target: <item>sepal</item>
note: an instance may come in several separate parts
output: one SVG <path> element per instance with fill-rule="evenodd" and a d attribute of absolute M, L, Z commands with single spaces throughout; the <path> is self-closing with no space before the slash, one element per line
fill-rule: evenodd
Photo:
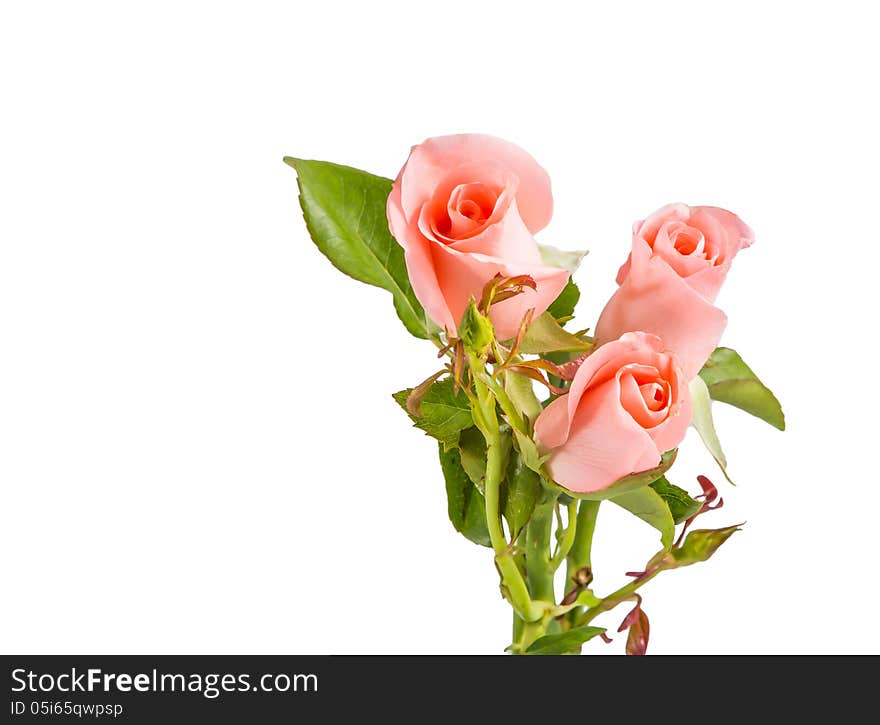
<path fill-rule="evenodd" d="M 698 374 L 690 381 L 689 386 L 693 414 L 692 423 L 707 449 L 713 457 L 727 480 L 732 483 L 727 471 L 727 460 L 722 448 L 716 431 L 712 414 L 712 401 L 707 385 Z"/>

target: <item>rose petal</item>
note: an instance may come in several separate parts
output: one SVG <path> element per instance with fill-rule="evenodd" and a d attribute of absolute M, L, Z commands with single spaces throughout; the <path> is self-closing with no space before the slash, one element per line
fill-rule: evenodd
<path fill-rule="evenodd" d="M 648 431 L 659 451 L 665 452 L 676 448 L 684 438 L 692 419 L 692 406 L 688 386 L 682 385 L 676 399 L 669 407 L 666 418 L 659 424 Z M 671 388 L 675 389 L 675 382 L 670 380 Z M 682 380 L 680 370 L 676 377 Z"/>
<path fill-rule="evenodd" d="M 677 220 L 678 221 L 687 222 L 690 217 L 691 211 L 690 207 L 682 203 L 673 203 L 660 208 L 644 220 L 634 224 L 633 229 L 633 235 L 641 238 L 645 240 L 652 246 L 655 238 L 660 228 L 664 223 Z"/>
<path fill-rule="evenodd" d="M 526 312 L 532 308 L 534 317 L 543 314 L 564 289 L 570 277 L 570 273 L 566 270 L 553 267 L 540 266 L 526 267 L 507 265 L 505 275 L 510 276 L 516 274 L 528 274 L 536 282 L 536 289 L 525 288 L 521 294 L 493 305 L 488 312 L 499 340 L 506 340 L 512 338 L 517 334 L 521 320 Z"/>
<path fill-rule="evenodd" d="M 700 230 L 680 222 L 672 222 L 662 226 L 655 239 L 653 246 L 653 254 L 662 257 L 681 277 L 689 277 L 701 271 L 715 268 L 714 259 L 707 257 L 706 250 L 707 242 Z M 678 248 L 682 243 L 682 236 L 691 239 L 697 236 L 696 249 L 691 252 L 682 251 Z"/>
<path fill-rule="evenodd" d="M 509 265 L 522 264 L 539 266 L 543 264 L 536 241 L 521 219 L 515 199 L 510 202 L 503 216 L 494 223 L 486 227 L 478 234 L 466 239 L 452 241 L 447 245 L 459 252 L 468 253 L 477 253 L 505 260 Z M 527 272 L 521 272 L 514 276 Z"/>
<path fill-rule="evenodd" d="M 726 315 L 710 303 L 684 280 L 660 257 L 651 257 L 645 242 L 636 242 L 633 251 L 633 262 L 629 274 L 603 310 L 596 328 L 596 339 L 599 344 L 610 341 L 629 331 L 644 331 L 661 337 L 666 349 L 673 351 L 678 357 L 685 380 L 690 380 L 700 369 L 716 346 L 726 325 Z"/>
<path fill-rule="evenodd" d="M 570 422 L 568 410 L 568 395 L 562 395 L 550 403 L 540 414 L 535 422 L 535 436 L 542 447 L 546 450 L 557 448 L 565 443 L 569 436 Z"/>
<path fill-rule="evenodd" d="M 497 274 L 508 277 L 526 274 L 536 282 L 536 289 L 525 288 L 523 292 L 490 307 L 489 314 L 498 339 L 503 340 L 515 337 L 524 314 L 530 309 L 535 309 L 535 315 L 542 314 L 563 290 L 570 274 L 565 270 L 534 264 L 510 264 L 504 260 L 483 254 L 465 253 L 438 242 L 433 242 L 430 249 L 438 283 L 442 289 L 452 317 L 456 321 L 460 320 L 471 296 L 478 300 L 486 283 Z M 448 331 L 454 334 L 456 328 L 447 326 Z"/>
<path fill-rule="evenodd" d="M 616 377 L 584 392 L 564 445 L 554 450 L 547 464 L 548 469 L 556 482 L 570 490 L 584 493 L 602 490 L 621 478 L 635 472 L 647 470 L 660 464 L 661 456 L 650 436 L 620 405 L 620 388 Z M 536 424 L 536 434 L 544 441 Z"/>
<path fill-rule="evenodd" d="M 387 206 L 387 216 L 391 233 L 404 249 L 408 275 L 416 297 L 424 309 L 428 317 L 442 327 L 455 330 L 457 318 L 454 318 L 439 285 L 429 247 L 430 242 L 419 232 L 416 224 L 408 225 L 400 205 L 400 187 L 395 185 L 390 194 Z"/>
<path fill-rule="evenodd" d="M 518 177 L 501 164 L 491 161 L 484 161 L 480 163 L 468 163 L 453 167 L 433 190 L 430 200 L 419 209 L 420 223 L 426 230 L 427 235 L 450 244 L 475 236 L 483 229 L 502 220 L 513 202 L 519 185 Z M 462 215 L 456 208 L 463 198 L 472 197 L 472 203 L 479 208 L 481 219 L 477 222 Z M 531 234 L 526 230 L 527 237 L 531 240 Z"/>
<path fill-rule="evenodd" d="M 569 416 L 572 420 L 580 402 L 581 396 L 588 386 L 599 384 L 613 377 L 621 366 L 621 361 L 634 362 L 633 355 L 639 355 L 643 360 L 646 351 L 660 353 L 663 349 L 663 342 L 652 335 L 641 332 L 631 332 L 623 335 L 612 344 L 599 346 L 584 362 L 578 370 L 570 387 L 568 398 Z"/>
<path fill-rule="evenodd" d="M 691 209 L 689 224 L 701 229 L 705 236 L 717 239 L 723 244 L 725 255 L 724 261 L 730 261 L 741 250 L 751 245 L 754 241 L 754 231 L 735 214 L 723 208 L 708 206 L 698 206 Z"/>
<path fill-rule="evenodd" d="M 665 419 L 669 403 L 665 401 L 663 405 L 657 409 L 649 408 L 636 377 L 636 368 L 640 368 L 644 371 L 653 370 L 655 379 L 659 373 L 656 369 L 643 366 L 629 365 L 619 371 L 617 375 L 621 393 L 621 403 L 623 407 L 635 420 L 640 426 L 647 429 L 655 427 Z"/>
<path fill-rule="evenodd" d="M 466 164 L 476 164 L 486 161 L 499 163 L 510 169 L 520 179 L 516 197 L 523 220 L 530 232 L 534 234 L 548 224 L 552 215 L 552 198 L 549 175 L 526 151 L 511 143 L 491 136 L 478 134 L 459 134 L 428 139 L 423 143 L 414 147 L 395 184 L 403 188 L 401 206 L 407 218 L 411 219 L 432 196 L 434 190 L 442 179 L 456 166 Z M 462 179 L 462 181 L 474 181 L 477 179 Z"/>

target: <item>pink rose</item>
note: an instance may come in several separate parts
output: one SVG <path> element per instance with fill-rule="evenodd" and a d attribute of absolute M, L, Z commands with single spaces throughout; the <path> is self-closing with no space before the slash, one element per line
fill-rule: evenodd
<path fill-rule="evenodd" d="M 414 148 L 394 183 L 386 208 L 391 232 L 404 249 L 408 273 L 415 293 L 430 318 L 454 335 L 471 295 L 478 300 L 486 283 L 498 273 L 506 277 L 530 275 L 538 286 L 492 306 L 489 314 L 499 339 L 513 338 L 526 311 L 534 307 L 536 315 L 545 311 L 566 285 L 570 272 L 544 264 L 533 234 L 546 226 L 553 211 L 549 177 L 531 156 L 511 143 L 486 135 L 466 134 L 432 138 Z"/>
<path fill-rule="evenodd" d="M 597 348 L 577 370 L 568 393 L 554 400 L 538 417 L 535 424 L 535 437 L 542 449 L 551 453 L 546 466 L 556 482 L 571 491 L 589 493 L 600 491 L 629 474 L 648 470 L 659 465 L 663 453 L 679 445 L 691 420 L 691 406 L 687 381 L 682 374 L 675 356 L 664 349 L 662 341 L 656 336 L 640 332 L 630 332 Z"/>
<path fill-rule="evenodd" d="M 735 214 L 717 207 L 689 207 L 683 204 L 674 204 L 662 208 L 645 220 L 634 225 L 632 254 L 618 272 L 617 281 L 620 286 L 603 311 L 596 328 L 596 337 L 599 342 L 616 339 L 626 331 L 646 331 L 660 336 L 667 348 L 674 351 L 680 359 L 685 376 L 689 379 L 698 372 L 716 346 L 726 325 L 726 315 L 712 304 L 716 297 L 736 254 L 753 242 L 753 232 Z"/>

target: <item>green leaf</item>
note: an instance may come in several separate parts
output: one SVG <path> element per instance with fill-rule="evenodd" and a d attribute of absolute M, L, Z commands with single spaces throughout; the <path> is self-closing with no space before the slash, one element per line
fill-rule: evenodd
<path fill-rule="evenodd" d="M 469 401 L 464 392 L 460 391 L 456 394 L 452 377 L 431 384 L 421 399 L 419 408 L 420 416 L 413 416 L 406 408 L 406 401 L 412 389 L 406 389 L 393 394 L 394 398 L 408 414 L 416 426 L 443 443 L 448 447 L 457 443 L 461 431 L 474 425 Z"/>
<path fill-rule="evenodd" d="M 506 480 L 501 490 L 501 504 L 503 513 L 512 533 L 512 540 L 516 539 L 523 527 L 529 519 L 535 507 L 540 489 L 540 477 L 537 473 L 526 466 L 521 456 L 515 454 L 510 457 Z"/>
<path fill-rule="evenodd" d="M 393 398 L 408 416 L 414 421 L 417 419 L 407 410 L 407 400 L 414 388 L 407 388 L 391 394 Z"/>
<path fill-rule="evenodd" d="M 544 655 L 564 654 L 572 652 L 578 652 L 581 645 L 593 638 L 605 632 L 605 628 L 584 625 L 570 629 L 565 632 L 543 636 L 534 641 L 526 650 L 527 654 Z"/>
<path fill-rule="evenodd" d="M 465 393 L 461 391 L 455 392 L 453 378 L 448 378 L 432 385 L 422 399 L 420 408 L 422 417 L 421 427 L 438 440 L 457 439 L 459 432 L 473 425 L 470 403 Z"/>
<path fill-rule="evenodd" d="M 349 167 L 331 163 L 285 157 L 284 162 L 296 169 L 301 205 L 309 233 L 320 251 L 341 271 L 357 280 L 391 292 L 397 313 L 409 332 L 418 338 L 427 338 L 429 330 L 425 312 L 416 298 L 408 278 L 403 250 L 390 234 L 386 214 L 386 202 L 392 186 L 391 180 Z"/>
<path fill-rule="evenodd" d="M 663 498 L 649 485 L 612 498 L 611 502 L 616 504 L 629 511 L 659 531 L 661 536 L 661 542 L 664 548 L 669 548 L 672 544 L 675 531 L 675 523 L 669 507 Z"/>
<path fill-rule="evenodd" d="M 528 354 L 538 354 L 551 352 L 574 351 L 586 351 L 592 349 L 593 344 L 578 337 L 564 330 L 550 312 L 545 312 L 532 322 L 520 346 L 520 352 Z"/>
<path fill-rule="evenodd" d="M 687 536 L 681 546 L 672 553 L 678 566 L 685 566 L 708 560 L 722 544 L 730 538 L 736 531 L 740 530 L 741 523 L 720 529 L 703 529 L 691 531 Z"/>
<path fill-rule="evenodd" d="M 661 477 L 649 486 L 663 498 L 669 508 L 675 524 L 680 524 L 695 514 L 699 510 L 701 503 L 695 500 L 683 489 L 669 482 L 665 477 Z"/>
<path fill-rule="evenodd" d="M 449 518 L 455 529 L 471 541 L 490 548 L 491 544 L 486 522 L 485 502 L 483 497 L 470 479 L 462 466 L 459 451 L 454 448 L 445 451 L 444 446 L 438 445 L 439 457 L 445 480 Z"/>
<path fill-rule="evenodd" d="M 603 500 L 612 499 L 625 493 L 636 490 L 649 485 L 664 475 L 674 462 L 677 454 L 677 448 L 663 454 L 660 464 L 656 467 L 646 471 L 634 473 L 622 478 L 603 490 L 591 493 L 582 493 L 570 491 L 556 484 L 560 489 L 573 498 L 591 500 Z"/>
<path fill-rule="evenodd" d="M 780 430 L 785 430 L 785 419 L 780 403 L 772 393 L 743 361 L 737 352 L 729 348 L 720 347 L 715 350 L 699 374 L 706 384 L 712 399 L 735 406 L 761 419 Z"/>
<path fill-rule="evenodd" d="M 698 374 L 690 381 L 689 388 L 692 405 L 692 425 L 697 431 L 707 449 L 716 461 L 725 477 L 728 481 L 732 482 L 727 472 L 727 462 L 715 429 L 712 413 L 712 402 L 707 385 Z"/>
<path fill-rule="evenodd" d="M 487 448 L 484 436 L 475 426 L 461 431 L 459 438 L 458 445 L 462 465 L 471 480 L 482 493 L 484 488 L 484 484 L 486 465 L 486 452 Z"/>
<path fill-rule="evenodd" d="M 543 409 L 535 393 L 532 380 L 526 376 L 510 371 L 505 374 L 504 388 L 517 410 L 531 421 L 534 422 Z"/>
<path fill-rule="evenodd" d="M 588 252 L 585 250 L 580 250 L 572 251 L 562 250 L 550 245 L 538 245 L 540 253 L 543 263 L 549 266 L 565 269 L 571 273 L 575 272 Z"/>
<path fill-rule="evenodd" d="M 543 475 L 543 465 L 549 459 L 549 454 L 542 456 L 539 451 L 533 439 L 514 428 L 513 433 L 517 444 L 517 448 L 524 463 L 527 467 L 539 474 Z"/>
<path fill-rule="evenodd" d="M 580 298 L 580 290 L 570 277 L 568 281 L 560 294 L 548 308 L 547 312 L 553 316 L 556 320 L 570 318 L 574 313 L 575 307 Z"/>

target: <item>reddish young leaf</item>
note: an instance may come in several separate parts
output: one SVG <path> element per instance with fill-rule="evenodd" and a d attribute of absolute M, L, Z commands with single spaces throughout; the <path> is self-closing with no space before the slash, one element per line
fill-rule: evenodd
<path fill-rule="evenodd" d="M 577 371 L 590 353 L 584 353 L 584 354 L 568 362 L 557 365 L 557 376 L 566 380 L 573 380 Z"/>
<path fill-rule="evenodd" d="M 435 373 L 417 386 L 413 388 L 406 400 L 406 409 L 412 416 L 421 417 L 420 405 L 422 399 L 429 389 L 438 378 L 448 373 L 448 370 L 444 369 Z"/>
<path fill-rule="evenodd" d="M 507 359 L 510 360 L 516 356 L 533 318 L 534 312 L 534 308 L 530 308 L 522 318 L 518 332 L 513 344 L 508 354 Z"/>
<path fill-rule="evenodd" d="M 518 363 L 515 365 L 509 366 L 509 370 L 513 371 L 530 378 L 542 384 L 555 394 L 562 395 L 567 392 L 565 389 L 557 387 L 551 384 L 535 366 L 525 363 Z M 526 361 L 529 362 L 538 362 L 536 361 Z"/>
<path fill-rule="evenodd" d="M 485 313 L 491 304 L 497 288 L 503 279 L 502 275 L 498 273 L 491 279 L 484 286 L 478 307 L 481 311 Z"/>
<path fill-rule="evenodd" d="M 718 499 L 718 504 L 711 506 L 710 505 L 718 496 L 718 491 L 716 486 L 706 476 L 698 475 L 697 479 L 703 491 L 702 497 L 698 495 L 697 499 L 702 498 L 704 502 L 703 510 L 711 510 L 719 508 L 723 505 L 723 499 Z"/>
<path fill-rule="evenodd" d="M 647 648 L 650 628 L 648 619 L 641 608 L 642 602 L 642 597 L 636 593 L 637 602 L 631 611 L 624 618 L 618 630 L 619 633 L 629 629 L 626 646 L 626 655 L 645 655 Z"/>
<path fill-rule="evenodd" d="M 638 656 L 642 656 L 646 655 L 648 645 L 650 630 L 649 620 L 640 607 L 637 607 L 637 620 L 629 629 L 625 650 L 627 655 Z"/>
<path fill-rule="evenodd" d="M 618 629 L 618 632 L 622 632 L 632 626 L 637 620 L 641 605 L 642 599 L 640 595 L 636 594 L 637 602 L 631 611 L 626 615 Z"/>
<path fill-rule="evenodd" d="M 479 311 L 487 313 L 491 305 L 508 299 L 522 293 L 525 288 L 537 289 L 537 285 L 534 279 L 528 275 L 521 275 L 513 277 L 504 278 L 501 274 L 497 274 L 484 286 L 479 305 Z"/>
<path fill-rule="evenodd" d="M 460 341 L 456 341 L 454 348 L 453 371 L 453 376 L 455 384 L 454 389 L 456 393 L 462 387 L 462 378 L 465 368 L 466 363 L 465 362 L 464 347 Z"/>
<path fill-rule="evenodd" d="M 681 532 L 674 545 L 678 547 L 683 540 L 687 531 L 695 519 L 703 513 L 721 508 L 724 504 L 723 498 L 718 498 L 718 491 L 716 486 L 706 476 L 698 475 L 697 479 L 703 491 L 703 493 L 695 497 L 695 500 L 703 502 L 700 508 L 690 517 L 685 522 Z M 717 499 L 716 505 L 710 505 Z"/>

